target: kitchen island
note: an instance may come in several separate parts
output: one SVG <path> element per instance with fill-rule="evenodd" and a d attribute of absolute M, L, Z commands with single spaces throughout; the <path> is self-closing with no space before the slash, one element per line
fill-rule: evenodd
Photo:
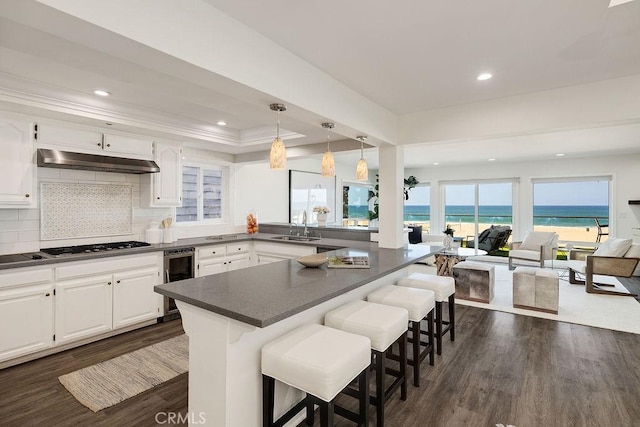
<path fill-rule="evenodd" d="M 310 323 L 322 323 L 325 313 L 352 300 L 364 299 L 368 293 L 386 284 L 392 284 L 399 278 L 407 275 L 408 266 L 433 254 L 442 248 L 422 245 L 411 245 L 400 249 L 344 249 L 328 252 L 328 256 L 338 255 L 369 256 L 370 269 L 329 269 L 326 265 L 320 268 L 305 268 L 294 260 L 289 260 L 193 279 L 155 286 L 157 293 L 174 298 L 182 315 L 184 329 L 189 338 L 189 417 L 200 422 L 205 418 L 207 426 L 261 426 L 261 377 L 260 362 L 261 348 L 270 341 L 303 324 Z M 301 398 L 300 392 L 278 382 L 276 389 L 276 416 L 285 411 Z"/>

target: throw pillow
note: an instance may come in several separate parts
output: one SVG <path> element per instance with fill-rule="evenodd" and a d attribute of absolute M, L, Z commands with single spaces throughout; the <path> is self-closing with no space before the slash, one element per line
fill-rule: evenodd
<path fill-rule="evenodd" d="M 542 246 L 551 245 L 557 233 L 553 232 L 529 232 L 518 249 L 523 250 L 540 251 Z"/>
<path fill-rule="evenodd" d="M 624 255 L 624 257 L 631 258 L 640 258 L 640 244 L 632 244 L 629 249 Z"/>
<path fill-rule="evenodd" d="M 630 248 L 632 243 L 632 239 L 609 238 L 601 245 L 598 248 L 594 253 L 594 256 L 601 256 L 622 257 Z"/>

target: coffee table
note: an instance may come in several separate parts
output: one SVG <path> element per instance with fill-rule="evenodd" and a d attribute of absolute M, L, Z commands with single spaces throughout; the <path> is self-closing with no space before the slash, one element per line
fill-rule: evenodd
<path fill-rule="evenodd" d="M 486 255 L 488 251 L 472 248 L 466 248 L 460 247 L 458 248 L 444 249 L 435 255 L 435 262 L 437 270 L 437 275 L 442 276 L 452 276 L 453 267 L 458 263 L 465 260 L 467 257 L 481 255 Z"/>

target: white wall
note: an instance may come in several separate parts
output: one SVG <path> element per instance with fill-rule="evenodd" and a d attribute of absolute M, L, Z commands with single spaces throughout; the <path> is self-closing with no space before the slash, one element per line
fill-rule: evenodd
<path fill-rule="evenodd" d="M 519 205 L 521 214 L 514 226 L 514 239 L 522 238 L 531 228 L 533 195 L 531 180 L 537 178 L 554 178 L 609 175 L 613 177 L 610 196 L 612 215 L 610 222 L 610 232 L 613 237 L 634 238 L 640 242 L 640 230 L 633 229 L 640 227 L 640 206 L 630 206 L 627 200 L 640 198 L 640 155 L 628 155 L 593 158 L 569 159 L 565 158 L 548 161 L 537 161 L 501 164 L 497 162 L 485 165 L 446 167 L 432 167 L 420 169 L 409 169 L 404 172 L 406 176 L 415 175 L 421 183 L 431 183 L 432 215 L 434 210 L 439 211 L 440 201 L 438 187 L 443 181 L 447 181 L 519 178 L 517 190 L 517 199 L 514 199 L 514 208 Z M 436 230 L 444 228 L 439 212 L 437 216 L 432 216 L 432 228 Z"/>

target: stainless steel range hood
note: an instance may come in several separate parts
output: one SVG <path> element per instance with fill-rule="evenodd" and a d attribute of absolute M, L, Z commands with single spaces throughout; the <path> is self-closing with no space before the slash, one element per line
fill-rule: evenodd
<path fill-rule="evenodd" d="M 42 167 L 59 168 L 96 171 L 138 174 L 156 173 L 161 170 L 154 161 L 114 157 L 70 152 L 48 149 L 37 149 L 37 166 Z"/>

